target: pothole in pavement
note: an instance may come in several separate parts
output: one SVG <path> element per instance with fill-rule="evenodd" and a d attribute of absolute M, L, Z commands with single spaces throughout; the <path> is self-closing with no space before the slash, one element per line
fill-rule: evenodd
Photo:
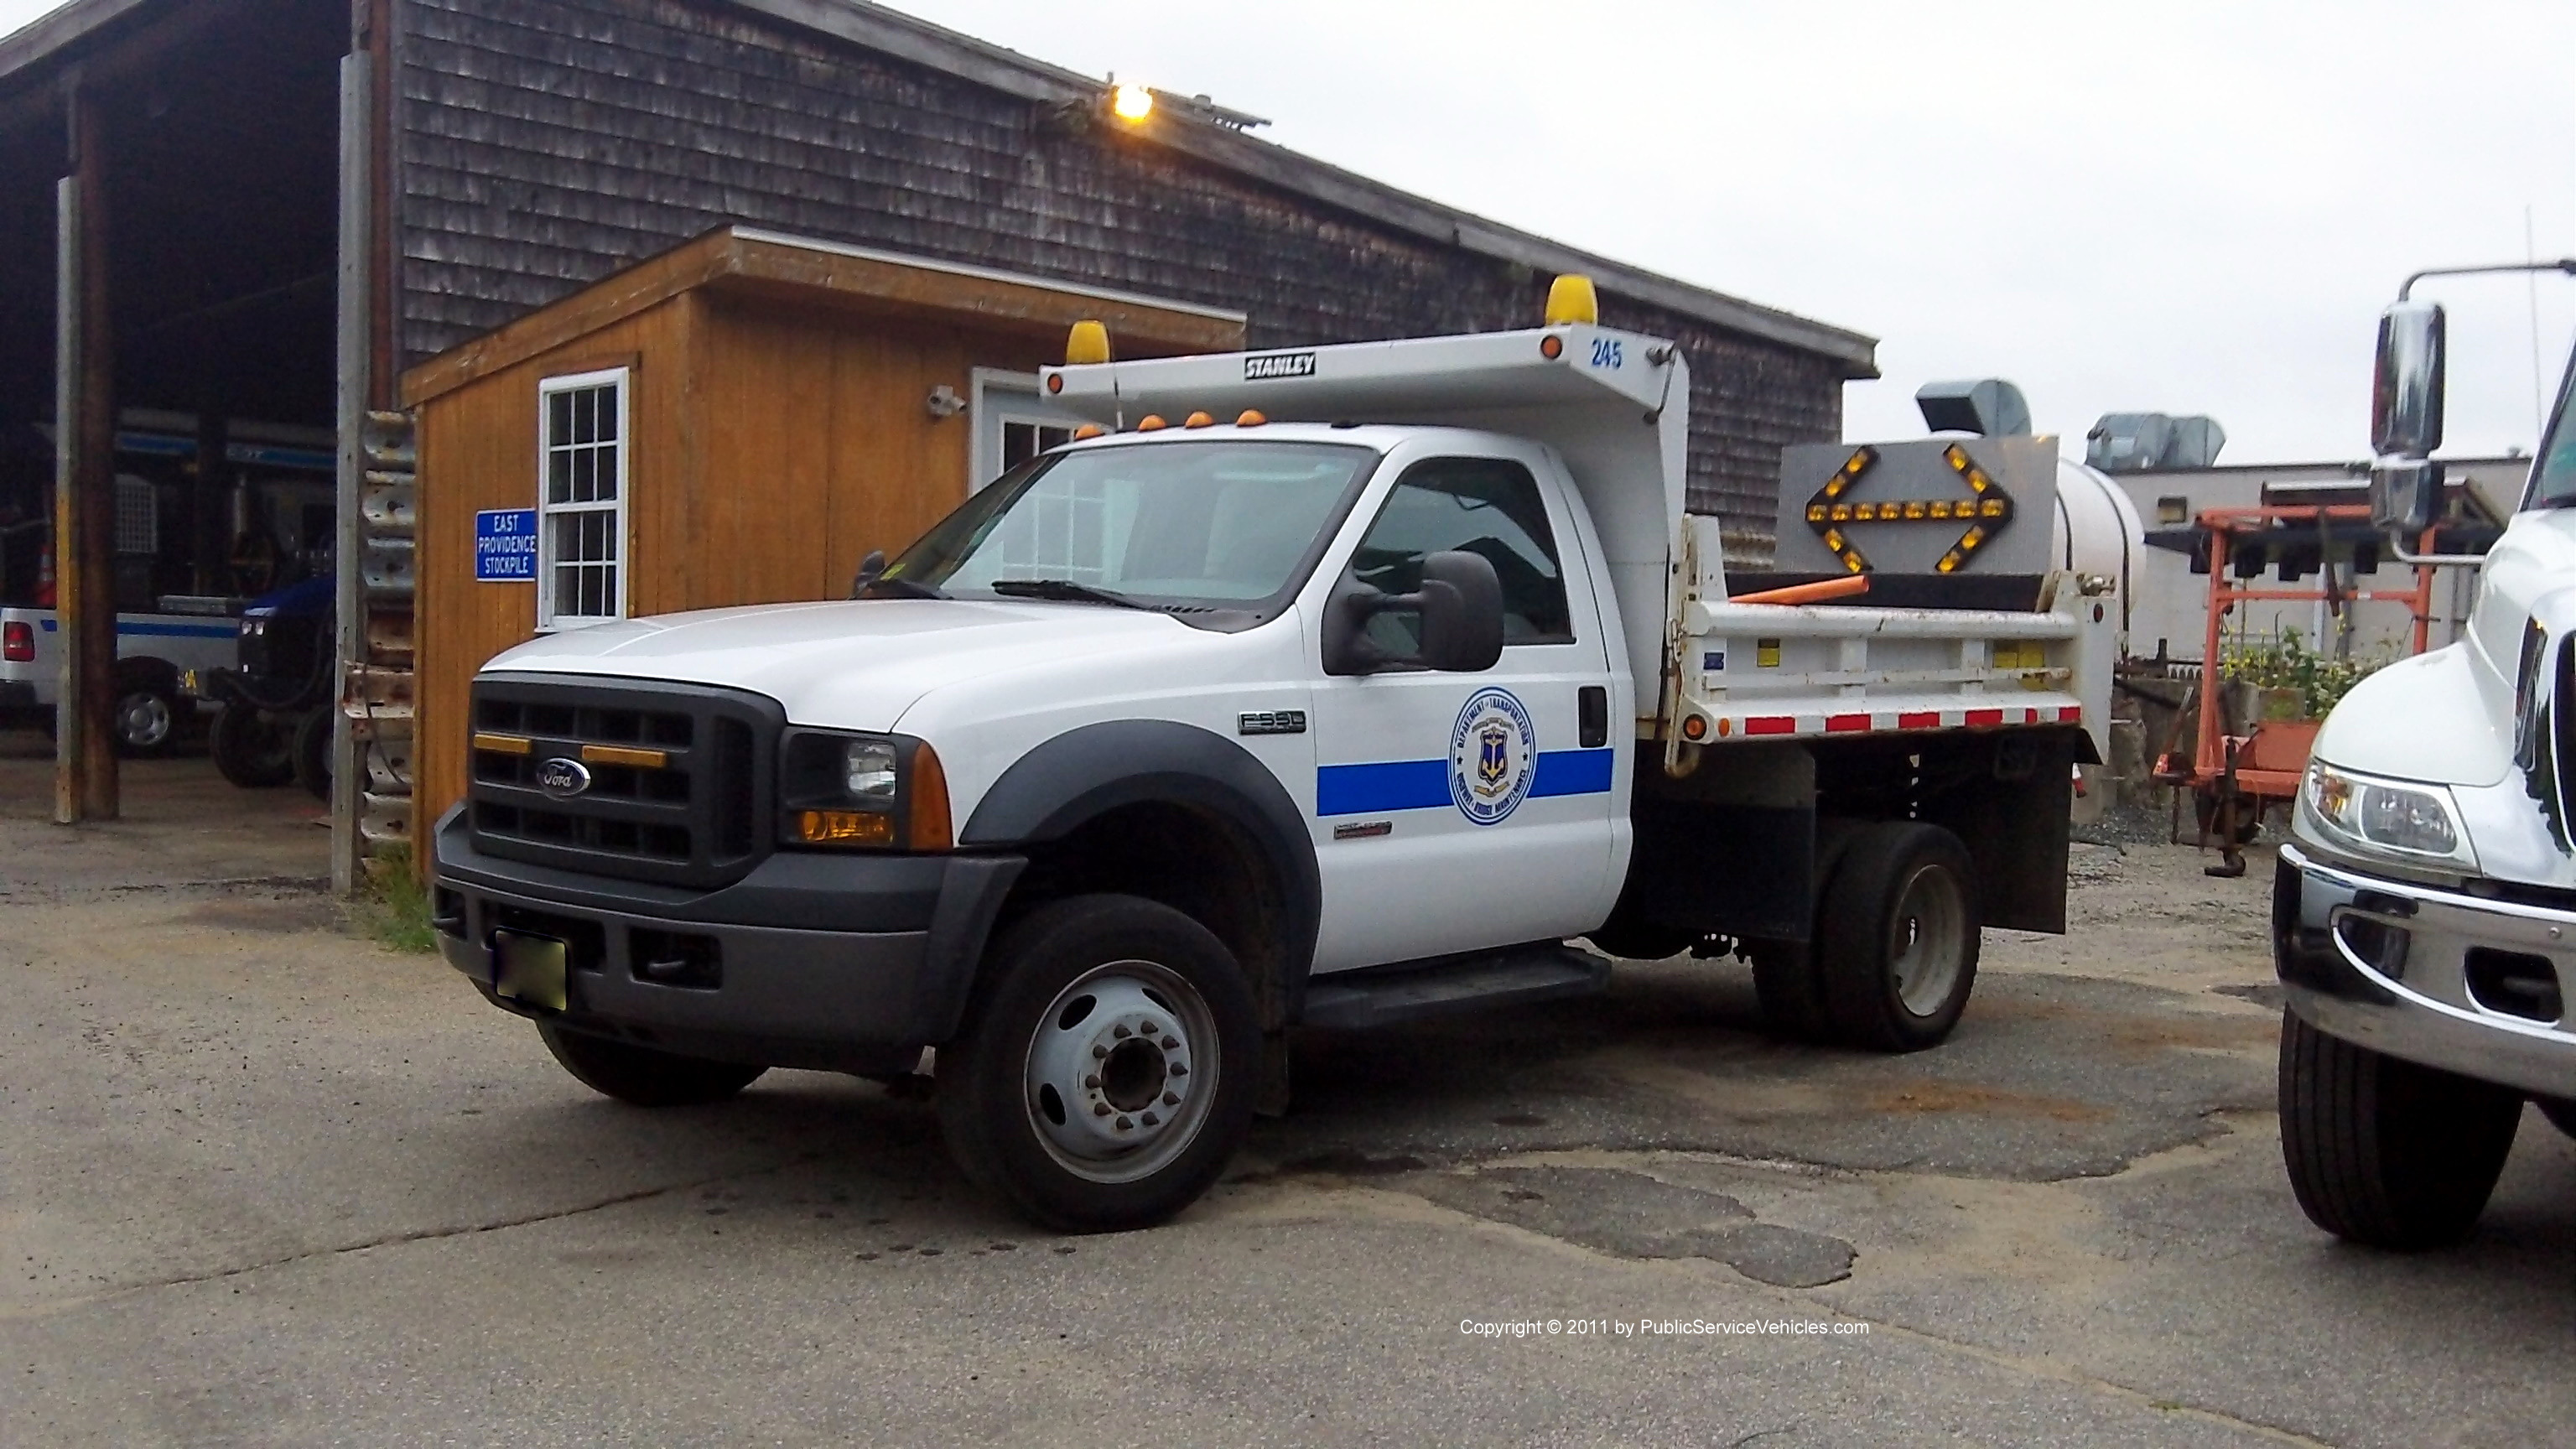
<path fill-rule="evenodd" d="M 1667 1183 L 1632 1172 L 1601 1168 L 1535 1166 L 1486 1168 L 1468 1173 L 1423 1175 L 1394 1185 L 1443 1206 L 1633 1260 L 1702 1258 L 1724 1263 L 1750 1279 L 1781 1287 L 1812 1288 L 1848 1278 L 1857 1251 L 1842 1239 L 1760 1221 L 1738 1200 L 1719 1193 Z"/>

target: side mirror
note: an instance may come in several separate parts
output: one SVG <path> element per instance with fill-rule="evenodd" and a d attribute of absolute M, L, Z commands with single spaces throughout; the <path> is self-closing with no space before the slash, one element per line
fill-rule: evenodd
<path fill-rule="evenodd" d="M 2372 421 L 2372 444 L 2376 455 L 2427 458 L 2442 445 L 2444 416 L 2446 321 L 2444 310 L 2435 303 L 2401 301 L 2388 308 L 2381 319 L 2377 342 Z"/>
<path fill-rule="evenodd" d="M 864 597 L 867 589 L 883 575 L 888 565 L 888 560 L 882 550 L 872 550 L 862 561 L 854 577 L 849 596 L 852 600 Z"/>
<path fill-rule="evenodd" d="M 2414 539 L 2436 525 L 2443 509 L 2445 473 L 2442 463 L 2401 457 L 2380 459 L 2374 464 L 2368 485 L 2373 528 L 2399 537 L 2403 546 L 2414 547 Z"/>
<path fill-rule="evenodd" d="M 1481 673 L 1497 664 L 1503 644 L 1504 614 L 1500 581 L 1492 561 L 1469 551 L 1431 553 L 1425 560 L 1422 585 L 1418 595 L 1421 623 L 1421 664 L 1435 671 Z"/>
<path fill-rule="evenodd" d="M 1503 643 L 1504 612 L 1499 578 L 1490 560 L 1468 551 L 1430 553 L 1424 560 L 1420 590 L 1412 594 L 1386 595 L 1346 577 L 1328 601 L 1322 653 L 1325 672 L 1335 675 L 1362 675 L 1397 667 L 1419 667 L 1445 672 L 1479 673 L 1498 663 Z M 1411 612 L 1419 616 L 1419 651 L 1408 655 L 1390 652 L 1367 637 L 1368 622 L 1381 613 Z"/>

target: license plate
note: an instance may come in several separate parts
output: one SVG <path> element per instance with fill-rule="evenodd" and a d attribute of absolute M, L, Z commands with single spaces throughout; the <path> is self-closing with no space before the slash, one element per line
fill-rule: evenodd
<path fill-rule="evenodd" d="M 533 1007 L 560 1012 L 568 1008 L 569 946 L 561 939 L 498 931 L 492 936 L 495 967 L 495 993 Z"/>

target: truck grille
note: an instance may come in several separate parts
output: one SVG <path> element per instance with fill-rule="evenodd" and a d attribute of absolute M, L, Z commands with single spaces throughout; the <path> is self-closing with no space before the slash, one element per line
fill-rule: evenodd
<path fill-rule="evenodd" d="M 468 802 L 476 847 L 492 855 L 613 877 L 711 889 L 739 879 L 767 854 L 774 749 L 785 719 L 775 702 L 745 692 L 644 681 L 585 682 L 552 677 L 497 675 L 475 681 Z"/>

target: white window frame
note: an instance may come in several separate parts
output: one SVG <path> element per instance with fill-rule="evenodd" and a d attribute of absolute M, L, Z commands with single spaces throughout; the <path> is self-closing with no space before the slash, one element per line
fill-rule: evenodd
<path fill-rule="evenodd" d="M 1003 470 L 1003 428 L 1011 422 L 1069 430 L 1080 426 L 1085 419 L 1047 403 L 1037 374 L 977 366 L 970 374 L 970 420 L 973 432 L 966 492 L 971 496 L 995 479 Z"/>
<path fill-rule="evenodd" d="M 619 367 L 542 379 L 539 384 L 536 494 L 538 511 L 537 629 L 541 632 L 559 632 L 627 618 L 632 552 L 627 523 L 631 487 L 632 413 L 632 368 Z M 614 501 L 553 503 L 548 496 L 552 457 L 558 451 L 587 444 L 559 443 L 550 436 L 553 398 L 560 393 L 613 386 L 616 403 L 616 437 L 614 443 Z M 614 613 L 606 615 L 563 614 L 558 607 L 555 539 L 558 519 L 601 513 L 609 514 L 615 584 Z"/>

